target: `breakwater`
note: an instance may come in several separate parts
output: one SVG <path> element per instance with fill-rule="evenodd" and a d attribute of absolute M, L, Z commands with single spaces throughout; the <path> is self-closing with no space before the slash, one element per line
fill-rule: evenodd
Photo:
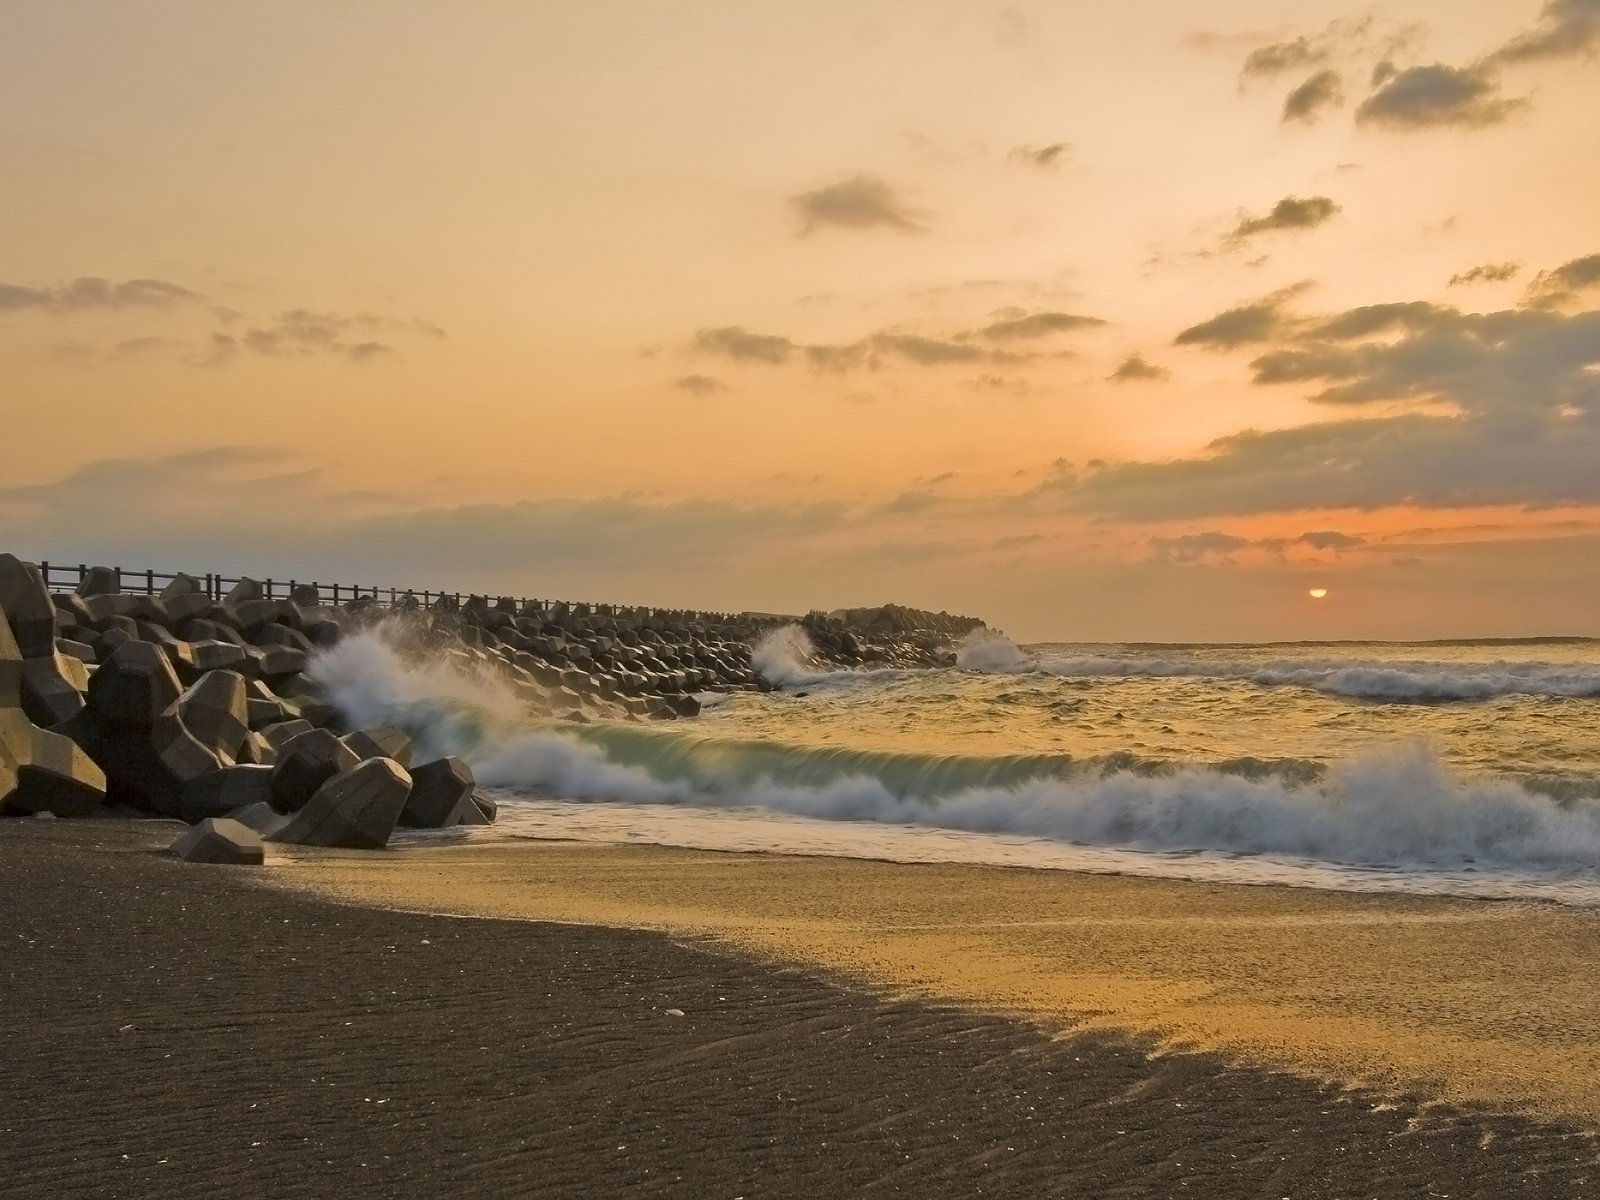
<path fill-rule="evenodd" d="M 822 667 L 951 665 L 956 641 L 983 622 L 896 606 L 804 615 L 697 612 L 410 590 L 27 562 L 0 554 L 0 814 L 150 814 L 209 824 L 186 852 L 215 860 L 260 860 L 259 839 L 360 847 L 383 846 L 396 825 L 437 827 L 493 821 L 495 809 L 459 759 L 414 762 L 410 738 L 394 727 L 354 727 L 336 702 L 334 674 L 318 665 L 374 636 L 402 658 L 485 680 L 535 717 L 566 722 L 673 720 L 697 716 L 704 692 L 771 688 L 762 655 L 806 659 Z"/>

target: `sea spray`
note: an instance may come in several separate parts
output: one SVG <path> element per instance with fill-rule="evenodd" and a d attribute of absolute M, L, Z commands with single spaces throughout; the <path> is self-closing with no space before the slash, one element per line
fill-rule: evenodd
<path fill-rule="evenodd" d="M 980 627 L 969 633 L 957 650 L 956 665 L 960 668 L 993 673 L 1018 673 L 1034 669 L 1037 664 L 1034 659 L 1020 650 L 1014 641 L 1002 632 Z"/>
<path fill-rule="evenodd" d="M 779 687 L 801 686 L 815 681 L 827 673 L 827 668 L 818 660 L 814 646 L 807 632 L 797 624 L 791 623 L 766 633 L 753 648 L 751 657 L 752 665 L 759 675 L 770 684 Z"/>
<path fill-rule="evenodd" d="M 338 645 L 315 655 L 307 673 L 323 687 L 350 727 L 395 727 L 414 741 L 413 761 L 422 762 L 452 754 L 468 758 L 482 743 L 497 741 L 524 727 L 535 712 L 492 666 L 458 655 L 423 650 L 415 633 L 403 620 L 393 619 L 342 639 Z"/>

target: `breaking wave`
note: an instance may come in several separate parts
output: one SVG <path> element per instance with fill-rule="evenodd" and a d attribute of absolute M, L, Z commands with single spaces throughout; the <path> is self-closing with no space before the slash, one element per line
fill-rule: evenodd
<path fill-rule="evenodd" d="M 1122 755 L 1078 759 L 1064 754 L 983 756 L 904 753 L 711 737 L 677 728 L 630 724 L 560 725 L 531 718 L 519 699 L 490 679 L 444 663 L 408 666 L 382 638 L 364 634 L 319 657 L 315 673 L 353 724 L 399 724 L 431 754 L 458 753 L 472 765 L 482 783 L 515 797 L 761 811 L 815 819 L 1021 836 L 1137 851 L 1212 851 L 1235 855 L 1278 855 L 1333 864 L 1595 873 L 1600 867 L 1600 803 L 1580 796 L 1562 799 L 1530 790 L 1510 778 L 1455 775 L 1424 745 L 1395 748 L 1328 765 L 1300 759 L 1175 763 Z M 779 641 L 790 655 L 798 643 Z"/>
<path fill-rule="evenodd" d="M 957 651 L 956 665 L 960 668 L 995 673 L 1018 673 L 1036 668 L 1036 661 L 1020 649 L 1013 640 L 1003 633 L 981 627 L 968 634 Z"/>

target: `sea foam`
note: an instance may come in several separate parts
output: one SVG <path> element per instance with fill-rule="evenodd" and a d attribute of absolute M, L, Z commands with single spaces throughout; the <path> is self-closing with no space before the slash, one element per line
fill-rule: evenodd
<path fill-rule="evenodd" d="M 549 799 L 756 810 L 830 821 L 861 822 L 1043 838 L 1084 845 L 1147 851 L 1209 851 L 1237 855 L 1277 855 L 1333 863 L 1594 873 L 1600 866 L 1600 804 L 1585 798 L 1558 800 L 1501 777 L 1454 775 L 1426 745 L 1400 745 L 1334 763 L 1325 769 L 1299 760 L 1239 765 L 1125 763 L 1117 758 L 1077 760 L 1068 755 L 931 755 L 745 741 L 645 725 L 563 726 L 537 720 L 491 678 L 437 662 L 410 666 L 384 637 L 368 632 L 319 657 L 313 669 L 352 724 L 397 724 L 417 740 L 420 758 L 454 752 L 470 762 L 482 783 L 516 794 Z M 795 643 L 783 640 L 784 653 L 794 662 Z"/>

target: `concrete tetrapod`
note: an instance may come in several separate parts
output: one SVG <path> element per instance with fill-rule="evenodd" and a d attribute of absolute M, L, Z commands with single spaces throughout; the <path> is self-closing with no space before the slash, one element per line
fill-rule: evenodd
<path fill-rule="evenodd" d="M 463 824 L 471 825 L 487 823 L 481 811 L 473 801 L 475 780 L 469 766 L 459 758 L 447 757 L 418 766 L 411 772 L 413 787 L 399 819 L 401 825 L 414 828 L 448 828 Z"/>
<path fill-rule="evenodd" d="M 58 816 L 84 816 L 104 805 L 107 783 L 103 770 L 70 738 L 36 727 L 21 708 L 24 662 L 4 609 L 0 607 L 0 811 L 49 812 Z"/>
<path fill-rule="evenodd" d="M 279 744 L 271 781 L 271 803 L 279 812 L 291 813 L 303 808 L 326 781 L 355 767 L 362 760 L 329 731 L 314 728 Z"/>
<path fill-rule="evenodd" d="M 253 830 L 235 820 L 224 818 L 212 818 L 203 821 L 183 834 L 170 848 L 172 853 L 189 862 L 238 865 L 261 865 L 264 861 L 264 847 L 260 836 Z"/>
<path fill-rule="evenodd" d="M 390 727 L 357 730 L 340 739 L 361 760 L 374 757 L 385 757 L 393 759 L 409 769 L 411 765 L 411 740 L 403 731 Z"/>
<path fill-rule="evenodd" d="M 193 823 L 209 818 L 228 815 L 239 809 L 258 804 L 265 805 L 270 800 L 272 770 L 269 766 L 241 764 L 227 767 L 198 777 L 183 786 L 180 798 L 180 818 Z"/>
<path fill-rule="evenodd" d="M 179 698 L 182 690 L 169 659 L 160 647 L 148 642 L 128 641 L 119 646 L 102 663 L 89 683 L 88 705 L 98 721 L 111 725 L 147 729 Z"/>
<path fill-rule="evenodd" d="M 270 838 L 276 842 L 357 849 L 380 849 L 386 846 L 411 791 L 411 775 L 391 759 L 373 757 L 325 782 L 298 813 Z"/>
<path fill-rule="evenodd" d="M 240 674 L 225 669 L 206 672 L 175 701 L 174 710 L 186 729 L 203 745 L 214 753 L 224 766 L 234 763 L 249 731 L 245 680 Z"/>

